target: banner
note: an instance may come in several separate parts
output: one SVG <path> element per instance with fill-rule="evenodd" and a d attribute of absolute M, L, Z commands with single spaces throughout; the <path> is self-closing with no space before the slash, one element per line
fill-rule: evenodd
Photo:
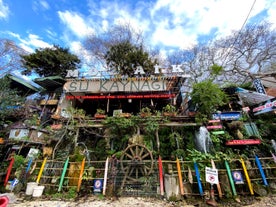
<path fill-rule="evenodd" d="M 276 110 L 276 98 L 272 98 L 274 99 L 271 99 L 265 102 L 263 102 L 256 107 L 252 109 L 254 110 L 252 110 L 255 116 L 256 115 L 257 115 L 270 112 Z"/>

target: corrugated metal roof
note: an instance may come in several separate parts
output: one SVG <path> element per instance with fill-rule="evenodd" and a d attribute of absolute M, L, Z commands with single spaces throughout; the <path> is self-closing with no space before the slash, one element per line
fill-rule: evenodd
<path fill-rule="evenodd" d="M 38 92 L 40 89 L 39 88 L 34 86 L 35 85 L 32 85 L 30 80 L 28 81 L 24 79 L 14 75 L 10 74 L 7 76 L 15 83 L 11 83 L 12 86 L 16 88 L 20 91 L 29 91 L 26 93 L 31 93 Z"/>
<path fill-rule="evenodd" d="M 51 77 L 37 78 L 33 81 L 45 89 L 49 91 L 53 91 L 63 86 L 65 82 L 64 78 L 63 78 L 59 76 L 49 76 Z"/>
<path fill-rule="evenodd" d="M 237 92 L 245 105 L 250 106 L 251 106 L 262 103 L 263 102 L 271 99 L 275 97 L 264 94 L 253 91 L 251 91 L 241 88 L 237 88 Z"/>

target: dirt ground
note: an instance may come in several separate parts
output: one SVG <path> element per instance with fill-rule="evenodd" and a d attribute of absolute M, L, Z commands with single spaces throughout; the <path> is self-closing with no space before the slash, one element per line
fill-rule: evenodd
<path fill-rule="evenodd" d="M 103 207 L 107 206 L 116 207 L 130 207 L 134 206 L 141 207 L 179 207 L 185 207 L 200 206 L 198 207 L 211 206 L 206 204 L 206 201 L 199 199 L 188 200 L 184 199 L 180 201 L 174 202 L 159 198 L 151 198 L 129 197 L 123 197 L 112 199 L 101 198 L 94 196 L 90 196 L 86 198 L 81 198 L 77 200 L 71 201 L 54 201 L 32 198 L 29 200 L 9 195 L 11 201 L 7 207 L 75 207 L 79 206 L 84 207 L 91 207 L 89 206 L 98 207 Z M 252 207 L 276 207 L 276 195 L 274 194 L 266 197 L 246 197 L 240 198 L 240 202 L 233 201 L 232 199 L 229 200 L 217 201 L 217 207 L 239 207 L 243 206 Z"/>

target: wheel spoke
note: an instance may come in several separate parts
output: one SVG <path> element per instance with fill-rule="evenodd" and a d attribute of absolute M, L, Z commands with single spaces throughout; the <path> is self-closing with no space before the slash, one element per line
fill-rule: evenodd
<path fill-rule="evenodd" d="M 139 177 L 139 168 L 136 168 L 136 172 L 135 177 L 137 180 Z"/>
<path fill-rule="evenodd" d="M 141 157 L 144 151 L 144 148 L 142 148 L 139 154 L 140 158 Z"/>
<path fill-rule="evenodd" d="M 153 165 L 153 158 L 150 150 L 148 150 L 145 146 L 137 144 L 133 144 L 133 145 L 128 146 L 121 157 L 121 164 L 122 168 L 124 171 L 125 175 L 125 179 L 126 179 L 130 182 L 135 181 L 133 182 L 138 182 L 141 177 L 149 175 L 152 171 Z M 126 180 L 123 184 L 125 184 Z"/>
<path fill-rule="evenodd" d="M 128 174 L 130 177 L 133 172 L 134 168 L 132 167 Z"/>
<path fill-rule="evenodd" d="M 139 153 L 139 148 L 137 144 L 136 147 L 136 151 L 135 155 L 137 156 Z"/>
<path fill-rule="evenodd" d="M 133 156 L 127 153 L 124 154 L 129 158 L 130 158 L 131 161 L 133 158 Z"/>
<path fill-rule="evenodd" d="M 140 168 L 140 170 L 143 176 L 147 175 L 146 174 L 146 172 L 144 168 Z"/>
<path fill-rule="evenodd" d="M 132 155 L 133 155 L 134 158 L 135 154 L 135 153 L 131 147 L 128 149 L 130 150 Z"/>
<path fill-rule="evenodd" d="M 128 179 L 133 181 L 137 181 L 138 180 L 130 176 L 127 176 Z"/>
<path fill-rule="evenodd" d="M 150 155 L 149 151 L 148 153 L 144 154 L 141 158 L 143 159 Z"/>
<path fill-rule="evenodd" d="M 144 168 L 147 175 L 148 171 L 149 173 L 151 169 L 151 167 L 145 165 Z"/>

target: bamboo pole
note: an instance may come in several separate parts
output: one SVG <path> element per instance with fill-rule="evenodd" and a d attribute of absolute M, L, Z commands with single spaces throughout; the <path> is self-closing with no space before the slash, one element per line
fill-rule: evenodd
<path fill-rule="evenodd" d="M 81 185 L 82 181 L 82 178 L 84 170 L 85 164 L 85 158 L 83 158 L 80 171 L 78 183 L 77 190 L 78 193 L 80 190 Z"/>
<path fill-rule="evenodd" d="M 47 161 L 47 157 L 45 157 L 42 163 L 42 165 L 39 172 L 36 182 L 39 183 L 40 181 L 40 179 L 42 175 L 43 171 L 45 167 L 45 165 Z"/>
<path fill-rule="evenodd" d="M 228 177 L 232 190 L 234 196 L 237 196 L 237 194 L 234 182 L 232 176 L 231 172 L 230 167 L 227 161 L 225 159 L 225 165 L 227 172 Z"/>
<path fill-rule="evenodd" d="M 160 193 L 163 197 L 164 193 L 164 187 L 163 172 L 163 166 L 161 156 L 159 156 L 158 160 L 159 170 L 159 174 L 160 188 Z"/>
<path fill-rule="evenodd" d="M 248 174 L 248 172 L 245 164 L 243 159 L 241 157 L 240 159 L 244 173 L 247 181 L 248 185 L 251 195 L 254 195 L 254 193 L 250 178 Z"/>
<path fill-rule="evenodd" d="M 184 190 L 182 178 L 181 168 L 179 159 L 177 157 L 176 162 L 177 168 L 179 180 L 179 184 L 180 190 L 181 195 L 184 195 Z"/>
<path fill-rule="evenodd" d="M 217 187 L 219 196 L 219 198 L 222 198 L 222 192 L 221 187 L 219 182 L 219 180 L 217 185 L 216 183 Z M 216 169 L 215 163 L 213 159 L 211 159 L 211 164 L 213 169 Z"/>
<path fill-rule="evenodd" d="M 59 185 L 58 192 L 60 192 L 61 191 L 64 179 L 68 165 L 69 161 L 69 157 L 68 157 L 65 162 L 62 173 Z"/>

